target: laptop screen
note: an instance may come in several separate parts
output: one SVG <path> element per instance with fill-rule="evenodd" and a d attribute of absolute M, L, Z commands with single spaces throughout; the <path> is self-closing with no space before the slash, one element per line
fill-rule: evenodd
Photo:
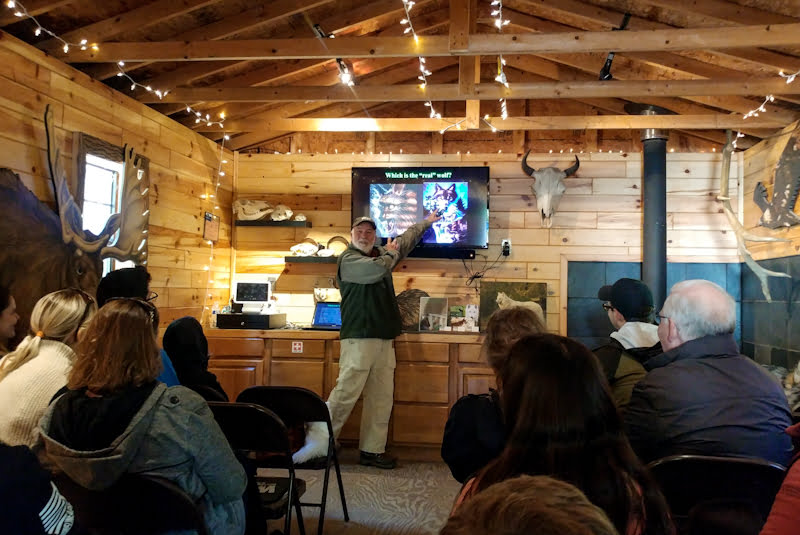
<path fill-rule="evenodd" d="M 312 326 L 316 327 L 321 326 L 330 326 L 341 327 L 341 316 L 340 303 L 336 302 L 318 302 L 315 307 L 315 311 Z"/>

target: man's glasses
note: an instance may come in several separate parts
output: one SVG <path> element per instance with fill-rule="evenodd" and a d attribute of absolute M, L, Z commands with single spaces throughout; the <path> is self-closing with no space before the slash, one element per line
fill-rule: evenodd
<path fill-rule="evenodd" d="M 154 300 L 158 297 L 158 294 L 155 292 L 151 290 L 152 291 L 149 291 L 146 298 L 145 297 L 145 301 L 150 302 Z"/>
<path fill-rule="evenodd" d="M 606 311 L 614 310 L 614 309 L 613 305 L 609 302 L 604 302 L 602 305 L 603 309 Z"/>
<path fill-rule="evenodd" d="M 659 313 L 655 315 L 655 322 L 656 324 L 660 324 L 662 320 L 667 320 L 671 319 L 667 316 L 666 316 Z"/>

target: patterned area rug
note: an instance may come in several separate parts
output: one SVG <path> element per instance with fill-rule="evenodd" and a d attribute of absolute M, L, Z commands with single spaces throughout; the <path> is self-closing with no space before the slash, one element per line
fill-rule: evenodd
<path fill-rule="evenodd" d="M 347 462 L 341 466 L 350 521 L 344 522 L 338 487 L 333 469 L 329 485 L 324 530 L 325 535 L 422 535 L 437 534 L 446 521 L 455 497 L 460 489 L 460 484 L 452 478 L 448 468 L 442 463 L 401 462 L 395 470 L 385 470 L 353 464 L 353 456 L 345 454 L 344 458 Z M 306 481 L 307 491 L 300 501 L 320 501 L 324 472 L 299 470 L 297 476 Z M 308 535 L 316 535 L 319 509 L 304 507 L 303 512 L 305 528 Z M 283 527 L 283 519 L 268 522 L 269 532 Z M 259 475 L 281 475 L 286 474 L 270 470 L 260 470 Z M 299 534 L 293 518 L 292 534 Z"/>

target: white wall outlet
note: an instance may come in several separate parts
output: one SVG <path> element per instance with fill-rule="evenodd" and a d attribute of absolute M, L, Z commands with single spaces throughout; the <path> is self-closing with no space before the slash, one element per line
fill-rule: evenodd
<path fill-rule="evenodd" d="M 503 256 L 509 256 L 511 253 L 511 240 L 509 239 L 503 239 L 501 243 L 501 251 Z"/>

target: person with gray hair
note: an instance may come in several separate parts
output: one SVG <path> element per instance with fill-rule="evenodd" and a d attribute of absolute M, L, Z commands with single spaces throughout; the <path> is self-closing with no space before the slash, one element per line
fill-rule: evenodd
<path fill-rule="evenodd" d="M 644 462 L 675 454 L 690 454 L 753 457 L 786 464 L 792 452 L 792 444 L 784 430 L 791 425 L 791 414 L 786 397 L 780 386 L 768 373 L 746 356 L 740 355 L 733 335 L 736 325 L 736 305 L 732 297 L 718 285 L 706 280 L 687 280 L 674 285 L 657 317 L 659 321 L 658 333 L 664 352 L 643 363 L 648 373 L 635 387 L 624 417 L 628 437 L 635 451 Z"/>

